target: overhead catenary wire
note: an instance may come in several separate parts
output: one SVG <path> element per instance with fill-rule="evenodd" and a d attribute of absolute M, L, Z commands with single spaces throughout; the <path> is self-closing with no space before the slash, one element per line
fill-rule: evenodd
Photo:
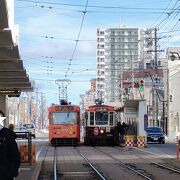
<path fill-rule="evenodd" d="M 86 80 L 73 80 L 70 82 L 75 83 L 80 83 L 78 82 L 83 83 L 90 83 L 89 79 L 84 79 Z M 45 81 L 54 82 L 57 80 L 55 79 L 43 79 L 35 78 L 34 80 L 41 81 Z"/>
<path fill-rule="evenodd" d="M 171 10 L 172 11 L 171 14 L 174 13 L 175 13 L 175 9 L 173 8 L 167 8 L 163 9 L 162 7 L 163 11 L 167 10 Z M 42 2 L 44 1 L 39 1 L 39 3 L 43 3 L 47 4 L 49 3 Z M 109 6 L 111 7 L 106 6 L 109 8 L 114 8 L 114 5 L 113 7 Z M 48 36 L 50 37 L 44 37 L 47 38 L 52 38 L 52 36 Z M 124 8 L 122 7 L 117 7 L 120 8 Z M 147 8 L 142 8 L 145 9 L 149 9 Z M 91 7 L 95 7 L 97 6 L 93 6 Z M 62 5 L 61 2 L 60 5 Z M 67 6 L 69 5 L 67 4 L 66 4 Z M 102 6 L 100 6 L 100 7 L 104 7 Z M 33 1 L 28 1 L 31 2 Z M 169 11 L 168 13 L 170 14 Z M 76 41 L 75 39 L 74 41 Z M 64 4 L 63 3 L 63 5 L 64 5 Z M 76 6 L 76 5 L 75 4 L 75 6 Z M 78 5 L 77 4 L 77 6 L 78 6 Z M 174 4 L 174 6 L 175 6 L 175 5 Z M 127 8 L 128 8 L 128 7 L 127 6 Z M 135 7 L 135 9 L 136 9 L 136 8 Z M 158 9 L 158 8 L 157 7 L 157 9 Z M 161 9 L 161 8 L 160 7 L 160 9 Z M 177 10 L 178 10 L 178 9 L 177 8 Z M 88 12 L 88 11 L 87 10 L 87 12 Z M 80 41 L 80 40 L 79 39 L 79 41 Z M 99 7 L 99 6 L 98 6 L 98 7 Z"/>
<path fill-rule="evenodd" d="M 66 57 L 66 61 L 71 62 L 70 66 L 69 64 L 68 63 L 68 68 L 70 67 L 70 70 L 69 68 L 67 74 L 70 75 L 74 73 L 74 72 L 71 72 L 73 69 L 71 70 L 72 65 L 74 65 L 71 61 L 71 59 L 67 59 Z M 169 11 L 173 11 L 174 14 L 178 12 L 176 10 L 175 12 L 172 8 L 168 7 L 170 8 L 164 9 L 162 8 L 161 10 L 163 14 L 163 11 L 167 11 L 165 13 Z M 48 39 L 56 39 L 56 37 L 54 36 L 46 36 L 46 35 L 43 37 L 41 38 Z M 89 12 L 88 13 L 94 12 L 92 13 L 99 13 L 98 9 L 93 11 L 89 10 L 85 13 Z M 108 13 L 110 12 L 106 11 L 106 9 L 110 9 L 111 10 L 110 8 L 106 8 L 103 9 L 102 7 L 102 12 L 104 11 L 105 14 L 106 12 Z M 76 40 L 78 39 L 66 39 L 68 40 L 75 41 L 76 44 Z M 75 59 L 76 58 L 73 58 L 73 62 Z M 40 3 L 42 2 L 38 1 L 36 1 Z M 81 6 L 79 7 L 83 7 L 85 6 Z M 57 39 L 61 39 L 59 38 L 57 37 Z M 77 41 L 81 41 L 80 39 Z M 75 49 L 76 53 L 77 53 L 77 52 Z M 79 73 L 77 72 L 75 72 L 75 73 Z M 103 10 L 105 9 L 105 11 Z M 134 13 L 133 11 L 132 13 Z M 89 9 L 89 6 L 88 7 Z"/>
<path fill-rule="evenodd" d="M 85 16 L 87 12 L 88 2 L 88 0 L 86 2 L 86 3 L 84 11 L 81 12 L 83 12 L 83 16 L 81 21 L 80 28 L 78 33 L 77 38 L 75 42 L 75 45 L 70 59 L 69 62 L 68 68 L 65 74 L 65 78 L 67 78 L 68 73 L 70 69 L 72 61 L 74 57 L 76 50 L 79 40 L 82 29 L 82 28 L 84 21 Z"/>
<path fill-rule="evenodd" d="M 57 40 L 55 39 L 59 40 L 74 41 L 76 41 L 76 39 L 64 38 L 56 37 L 52 35 L 40 35 L 28 34 L 24 34 L 30 36 L 37 38 L 41 38 L 48 39 L 54 40 L 52 39 Z M 95 43 L 95 40 L 91 39 L 80 39 L 77 41 L 94 41 Z"/>
<path fill-rule="evenodd" d="M 158 10 L 174 10 L 171 8 L 155 8 L 145 7 L 147 8 L 143 7 L 134 7 L 135 5 L 132 5 L 133 7 L 119 6 L 112 6 L 96 5 L 88 5 L 88 8 L 92 8 L 107 9 L 127 9 L 131 10 L 134 9 L 139 9 L 137 10 L 144 9 L 142 10 L 146 9 L 146 10 L 148 9 L 155 10 L 153 9 Z M 65 3 L 49 2 L 41 1 L 37 1 L 37 3 L 42 4 L 49 4 L 59 6 L 75 7 L 84 7 L 84 5 L 82 4 L 75 4 Z M 33 0 L 17 0 L 23 2 L 36 3 Z"/>
<path fill-rule="evenodd" d="M 165 21 L 169 19 L 169 18 L 173 13 L 175 9 L 174 9 L 176 6 L 178 2 L 178 0 L 177 0 L 175 4 L 173 6 L 171 10 L 171 11 L 166 13 L 167 15 L 167 17 L 166 17 L 155 26 L 156 28 L 160 28 L 161 25 L 161 28 L 164 22 L 165 24 Z M 172 1 L 173 0 L 170 0 L 165 10 L 166 11 L 167 11 Z M 161 13 L 161 15 L 162 15 L 162 14 Z"/>
<path fill-rule="evenodd" d="M 180 6 L 177 6 L 179 1 L 177 0 L 174 5 L 173 8 L 173 10 L 168 13 L 167 21 L 168 20 L 166 23 L 161 21 L 158 26 L 155 27 L 157 28 L 161 28 L 161 32 L 163 28 L 164 25 L 164 28 L 167 32 L 167 28 L 168 30 L 170 27 L 172 32 L 173 28 L 171 28 L 174 21 L 179 13 L 179 8 Z"/>
<path fill-rule="evenodd" d="M 167 9 L 170 5 L 173 0 L 170 0 L 167 6 L 166 5 L 166 9 L 164 11 L 168 10 Z M 161 23 L 162 24 L 166 19 L 165 17 L 161 22 L 160 21 L 158 25 L 155 26 L 158 27 L 159 27 Z M 156 19 L 155 24 L 158 20 L 159 21 L 160 18 L 162 17 L 163 13 Z M 167 14 L 168 16 L 170 15 L 168 14 Z M 152 24 L 152 26 L 153 26 L 153 25 Z"/>
<path fill-rule="evenodd" d="M 173 28 L 170 28 L 173 26 L 171 26 L 174 21 L 179 13 L 179 11 L 178 0 L 174 3 L 174 4 L 170 11 L 168 12 L 167 13 L 168 16 L 166 17 L 156 25 L 157 30 L 158 29 L 161 28 L 161 31 L 162 31 L 163 25 L 165 30 L 166 29 L 167 32 L 167 29 L 171 29 L 168 31 L 172 31 L 174 30 L 176 26 L 176 23 L 174 23 L 175 25 L 174 24 Z M 163 39 L 171 38 L 175 33 L 172 35 L 173 34 L 169 32 L 168 35 L 165 33 L 163 33 Z M 168 4 L 168 5 L 165 10 L 166 10 L 166 11 L 170 9 L 169 7 L 172 2 L 172 0 L 170 0 Z M 161 40 L 162 39 L 161 32 L 160 33 L 157 34 L 160 36 L 161 36 Z M 161 46 L 163 46 L 162 44 L 161 42 Z"/>
<path fill-rule="evenodd" d="M 148 11 L 144 11 L 144 9 L 145 8 L 140 9 L 142 8 L 138 9 L 139 8 L 133 8 L 131 11 L 131 7 L 130 9 L 126 9 L 124 10 L 128 10 L 130 11 L 112 11 L 96 10 L 89 10 L 86 12 L 96 14 L 98 13 L 99 15 L 100 13 L 103 14 L 121 14 L 125 13 L 126 15 L 126 13 L 130 14 L 128 13 L 132 14 L 130 13 L 149 14 L 158 14 L 163 15 L 161 14 L 166 14 L 168 15 L 169 13 L 162 9 L 163 10 L 159 9 L 147 9 Z M 68 10 L 69 14 L 71 12 L 77 13 L 75 12 L 80 13 L 82 13 L 82 11 L 80 10 L 71 9 L 59 8 L 51 6 L 47 6 L 41 5 L 42 6 L 37 6 L 37 7 L 45 9 L 56 10 L 63 10 L 67 12 Z M 66 13 L 60 13 L 63 14 L 68 14 Z M 139 10 L 143 10 L 143 11 L 139 11 Z M 123 8 L 122 8 L 122 10 L 125 9 Z M 32 5 L 31 7 L 33 7 Z M 34 17 L 36 17 L 35 15 Z M 145 9 L 146 10 L 146 7 Z"/>

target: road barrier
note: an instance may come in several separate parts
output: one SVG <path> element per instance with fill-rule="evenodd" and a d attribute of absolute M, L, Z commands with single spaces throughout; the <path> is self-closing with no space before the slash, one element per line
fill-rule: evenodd
<path fill-rule="evenodd" d="M 35 145 L 32 145 L 31 148 L 31 154 L 29 154 L 29 149 L 27 145 L 20 145 L 20 149 L 21 163 L 28 163 L 33 164 L 37 161 L 36 160 Z M 29 157 L 30 155 L 30 159 Z"/>
<path fill-rule="evenodd" d="M 128 147 L 135 147 L 144 148 L 146 143 L 145 138 L 145 136 L 140 136 L 130 135 L 126 135 L 125 138 L 125 146 Z"/>
<path fill-rule="evenodd" d="M 125 138 L 125 143 L 126 147 L 133 147 L 134 146 L 135 136 L 131 135 L 126 135 Z"/>
<path fill-rule="evenodd" d="M 137 147 L 141 147 L 144 148 L 145 146 L 145 136 L 137 136 Z"/>

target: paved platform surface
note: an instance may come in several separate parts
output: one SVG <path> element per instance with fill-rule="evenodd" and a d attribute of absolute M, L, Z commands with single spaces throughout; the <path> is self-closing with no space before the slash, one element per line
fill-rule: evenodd
<path fill-rule="evenodd" d="M 41 169 L 41 163 L 37 163 L 33 165 L 28 165 L 22 164 L 19 170 L 19 174 L 18 177 L 15 178 L 15 180 L 37 180 Z"/>

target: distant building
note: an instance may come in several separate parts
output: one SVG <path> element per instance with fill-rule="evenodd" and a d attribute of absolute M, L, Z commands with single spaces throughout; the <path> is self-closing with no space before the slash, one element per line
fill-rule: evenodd
<path fill-rule="evenodd" d="M 154 58 L 154 52 L 155 40 L 155 36 L 154 29 L 140 29 L 139 44 L 139 65 L 140 69 L 146 69 L 153 68 L 155 67 Z"/>
<path fill-rule="evenodd" d="M 152 58 L 152 52 L 146 53 L 145 50 L 152 49 L 153 45 L 152 38 L 153 31 L 145 32 L 148 30 L 141 30 L 137 28 L 131 28 L 122 27 L 118 28 L 111 28 L 103 30 L 104 29 L 97 29 L 97 97 L 106 103 L 107 102 L 117 102 L 122 101 L 122 84 L 120 79 L 122 79 L 122 72 L 137 69 L 142 69 L 146 68 L 146 64 L 151 62 Z"/>
<path fill-rule="evenodd" d="M 91 85 L 90 86 L 90 90 L 86 91 L 85 94 L 81 95 L 80 97 L 81 101 L 80 102 L 81 112 L 83 113 L 87 107 L 88 108 L 90 106 L 95 104 L 96 94 L 96 79 L 91 79 L 90 81 Z"/>

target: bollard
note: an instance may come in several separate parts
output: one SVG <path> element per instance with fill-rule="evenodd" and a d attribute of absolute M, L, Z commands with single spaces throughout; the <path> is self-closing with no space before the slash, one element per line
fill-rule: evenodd
<path fill-rule="evenodd" d="M 178 135 L 176 138 L 176 152 L 177 158 L 175 159 L 179 159 L 179 144 Z"/>

